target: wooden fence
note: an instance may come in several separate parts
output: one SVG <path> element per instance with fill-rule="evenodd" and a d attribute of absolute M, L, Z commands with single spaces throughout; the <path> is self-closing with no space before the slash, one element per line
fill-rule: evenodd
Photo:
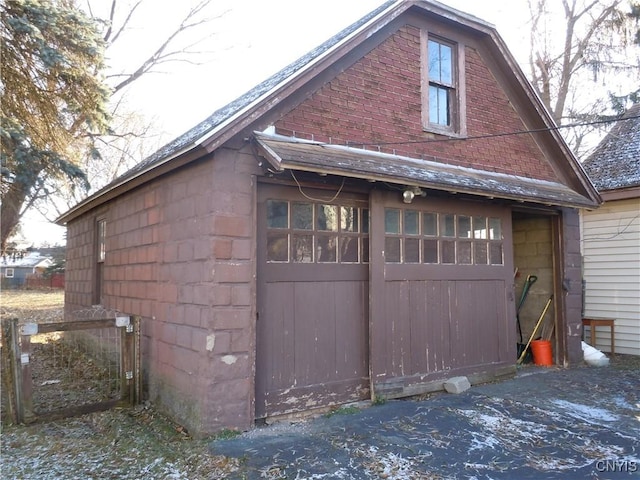
<path fill-rule="evenodd" d="M 5 409 L 14 423 L 29 423 L 39 420 L 48 420 L 108 409 L 118 405 L 133 405 L 139 403 L 141 398 L 140 347 L 140 317 L 115 316 L 108 318 L 94 318 L 56 323 L 32 324 L 19 324 L 18 319 L 2 319 L 2 363 Z"/>
<path fill-rule="evenodd" d="M 64 273 L 57 273 L 46 277 L 42 275 L 30 275 L 26 277 L 25 286 L 32 289 L 41 288 L 46 288 L 65 289 L 65 277 Z"/>

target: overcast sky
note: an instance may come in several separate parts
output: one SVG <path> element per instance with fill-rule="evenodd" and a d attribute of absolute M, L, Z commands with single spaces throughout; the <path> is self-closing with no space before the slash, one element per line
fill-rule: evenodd
<path fill-rule="evenodd" d="M 199 66 L 176 64 L 173 73 L 150 75 L 132 87 L 127 96 L 130 106 L 155 118 L 167 134 L 166 141 L 184 132 L 221 106 L 236 98 L 292 61 L 306 53 L 381 4 L 382 0 L 325 0 L 318 2 L 299 0 L 217 0 L 211 13 L 222 15 L 210 24 L 216 34 L 208 44 L 213 53 L 209 55 L 210 62 Z M 495 25 L 511 49 L 522 44 L 520 37 L 526 17 L 526 0 L 443 0 L 445 4 L 474 15 Z M 179 7 L 173 4 L 173 11 L 165 10 L 154 32 L 160 32 L 180 16 Z M 145 24 L 130 32 L 141 40 L 151 39 L 149 17 L 145 16 Z M 137 51 L 130 49 L 130 42 L 126 42 L 128 52 L 114 51 L 120 58 L 128 57 L 135 60 Z M 160 15 L 156 8 L 150 15 Z M 185 9 L 185 3 L 174 1 Z"/>
<path fill-rule="evenodd" d="M 383 0 L 323 0 L 319 1 L 297 0 L 215 0 L 208 14 L 216 18 L 207 25 L 213 35 L 202 48 L 210 52 L 205 58 L 208 62 L 197 66 L 184 63 L 171 64 L 164 72 L 149 75 L 134 83 L 126 94 L 128 108 L 139 112 L 153 121 L 163 132 L 161 143 L 166 143 L 198 123 L 217 109 L 239 96 L 288 64 L 382 4 Z M 191 5 L 199 1 L 147 0 L 137 13 L 130 30 L 124 33 L 115 48 L 110 50 L 111 74 L 136 67 L 174 27 Z M 516 57 L 527 15 L 527 0 L 443 0 L 442 3 L 476 16 L 495 25 Z M 23 224 L 24 237 L 37 245 L 44 240 L 54 244 L 62 242 L 64 229 L 33 213 Z M 104 8 L 112 3 L 102 0 L 88 0 L 94 8 Z M 94 14 L 106 16 L 107 12 L 94 10 Z"/>

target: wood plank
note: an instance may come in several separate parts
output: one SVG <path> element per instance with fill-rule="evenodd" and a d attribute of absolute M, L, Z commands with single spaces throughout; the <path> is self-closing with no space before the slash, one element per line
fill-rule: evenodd
<path fill-rule="evenodd" d="M 38 324 L 38 333 L 48 333 L 62 331 L 66 331 L 85 330 L 107 328 L 116 328 L 116 318 L 106 318 L 101 319 L 80 320 L 52 323 L 48 323 Z"/>

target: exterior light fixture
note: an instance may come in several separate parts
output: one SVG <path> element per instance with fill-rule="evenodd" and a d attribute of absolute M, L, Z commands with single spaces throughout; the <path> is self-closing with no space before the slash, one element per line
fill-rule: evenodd
<path fill-rule="evenodd" d="M 403 198 L 403 202 L 409 204 L 412 202 L 415 196 L 414 192 L 412 190 L 408 189 L 404 191 L 402 196 Z"/>
<path fill-rule="evenodd" d="M 426 193 L 420 187 L 415 186 L 411 187 L 407 187 L 403 192 L 402 197 L 404 203 L 408 204 L 412 203 L 415 196 L 420 196 L 425 197 Z"/>

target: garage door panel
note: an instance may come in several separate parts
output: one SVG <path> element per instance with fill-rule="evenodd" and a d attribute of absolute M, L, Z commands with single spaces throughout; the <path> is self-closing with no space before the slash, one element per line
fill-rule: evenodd
<path fill-rule="evenodd" d="M 367 346 L 362 309 L 367 293 L 366 282 L 278 282 L 265 285 L 265 291 L 268 296 L 265 306 L 269 313 L 266 319 L 261 317 L 258 334 L 261 341 L 257 366 L 257 377 L 262 379 L 262 396 L 258 391 L 255 400 L 263 405 L 259 413 L 272 415 L 294 411 L 312 401 L 307 395 L 315 392 L 329 402 L 338 403 L 353 401 L 355 395 L 367 395 L 368 381 Z"/>
<path fill-rule="evenodd" d="M 264 402 L 264 411 L 270 416 L 281 415 L 346 403 L 358 401 L 369 397 L 369 381 L 368 377 L 352 379 L 284 389 L 276 389 L 266 392 Z"/>
<path fill-rule="evenodd" d="M 337 305 L 343 305 L 341 315 L 335 319 L 340 326 L 335 337 L 336 353 L 336 378 L 368 376 L 368 292 L 368 282 L 362 281 L 357 283 L 349 282 L 335 282 L 335 299 Z"/>
<path fill-rule="evenodd" d="M 400 397 L 440 388 L 442 379 L 467 373 L 496 371 L 514 363 L 507 355 L 515 346 L 507 347 L 508 339 L 513 338 L 515 316 L 508 314 L 514 307 L 510 294 L 513 277 L 510 210 L 501 205 L 485 206 L 458 201 L 447 201 L 430 198 L 407 205 L 401 203 L 397 196 L 387 192 L 373 192 L 371 202 L 371 290 L 382 294 L 372 295 L 370 332 L 371 340 L 371 365 L 374 394 L 389 397 Z"/>
<path fill-rule="evenodd" d="M 295 307 L 296 329 L 294 366 L 295 370 L 295 383 L 301 385 L 311 385 L 329 381 L 331 371 L 335 372 L 333 366 L 335 355 L 335 336 L 336 322 L 333 290 L 333 285 L 329 282 L 297 282 L 295 288 Z"/>
<path fill-rule="evenodd" d="M 290 282 L 267 284 L 265 309 L 270 312 L 268 326 L 264 318 L 258 321 L 258 327 L 260 335 L 263 340 L 260 345 L 263 349 L 260 356 L 261 362 L 268 362 L 268 365 L 264 365 L 264 370 L 271 373 L 265 380 L 267 385 L 276 388 L 281 388 L 292 384 L 296 378 L 293 370 L 285 367 L 294 363 L 295 353 L 295 304 L 291 302 L 282 302 L 282 298 L 295 298 L 295 283 Z M 279 352 L 273 355 L 263 355 L 267 352 Z"/>
<path fill-rule="evenodd" d="M 259 189 L 258 216 L 258 310 L 256 374 L 256 417 L 261 418 L 369 398 L 368 329 L 368 246 L 368 203 L 346 194 L 334 202 L 312 201 L 311 197 L 326 198 L 326 191 L 303 197 L 297 189 L 261 185 Z"/>
<path fill-rule="evenodd" d="M 452 283 L 451 301 L 452 307 L 451 319 L 452 323 L 452 350 L 453 354 L 451 364 L 453 368 L 499 361 L 498 336 L 498 327 L 500 316 L 500 311 L 504 311 L 504 302 L 499 302 L 500 295 L 495 295 L 505 288 L 503 282 L 493 281 L 460 281 Z"/>

